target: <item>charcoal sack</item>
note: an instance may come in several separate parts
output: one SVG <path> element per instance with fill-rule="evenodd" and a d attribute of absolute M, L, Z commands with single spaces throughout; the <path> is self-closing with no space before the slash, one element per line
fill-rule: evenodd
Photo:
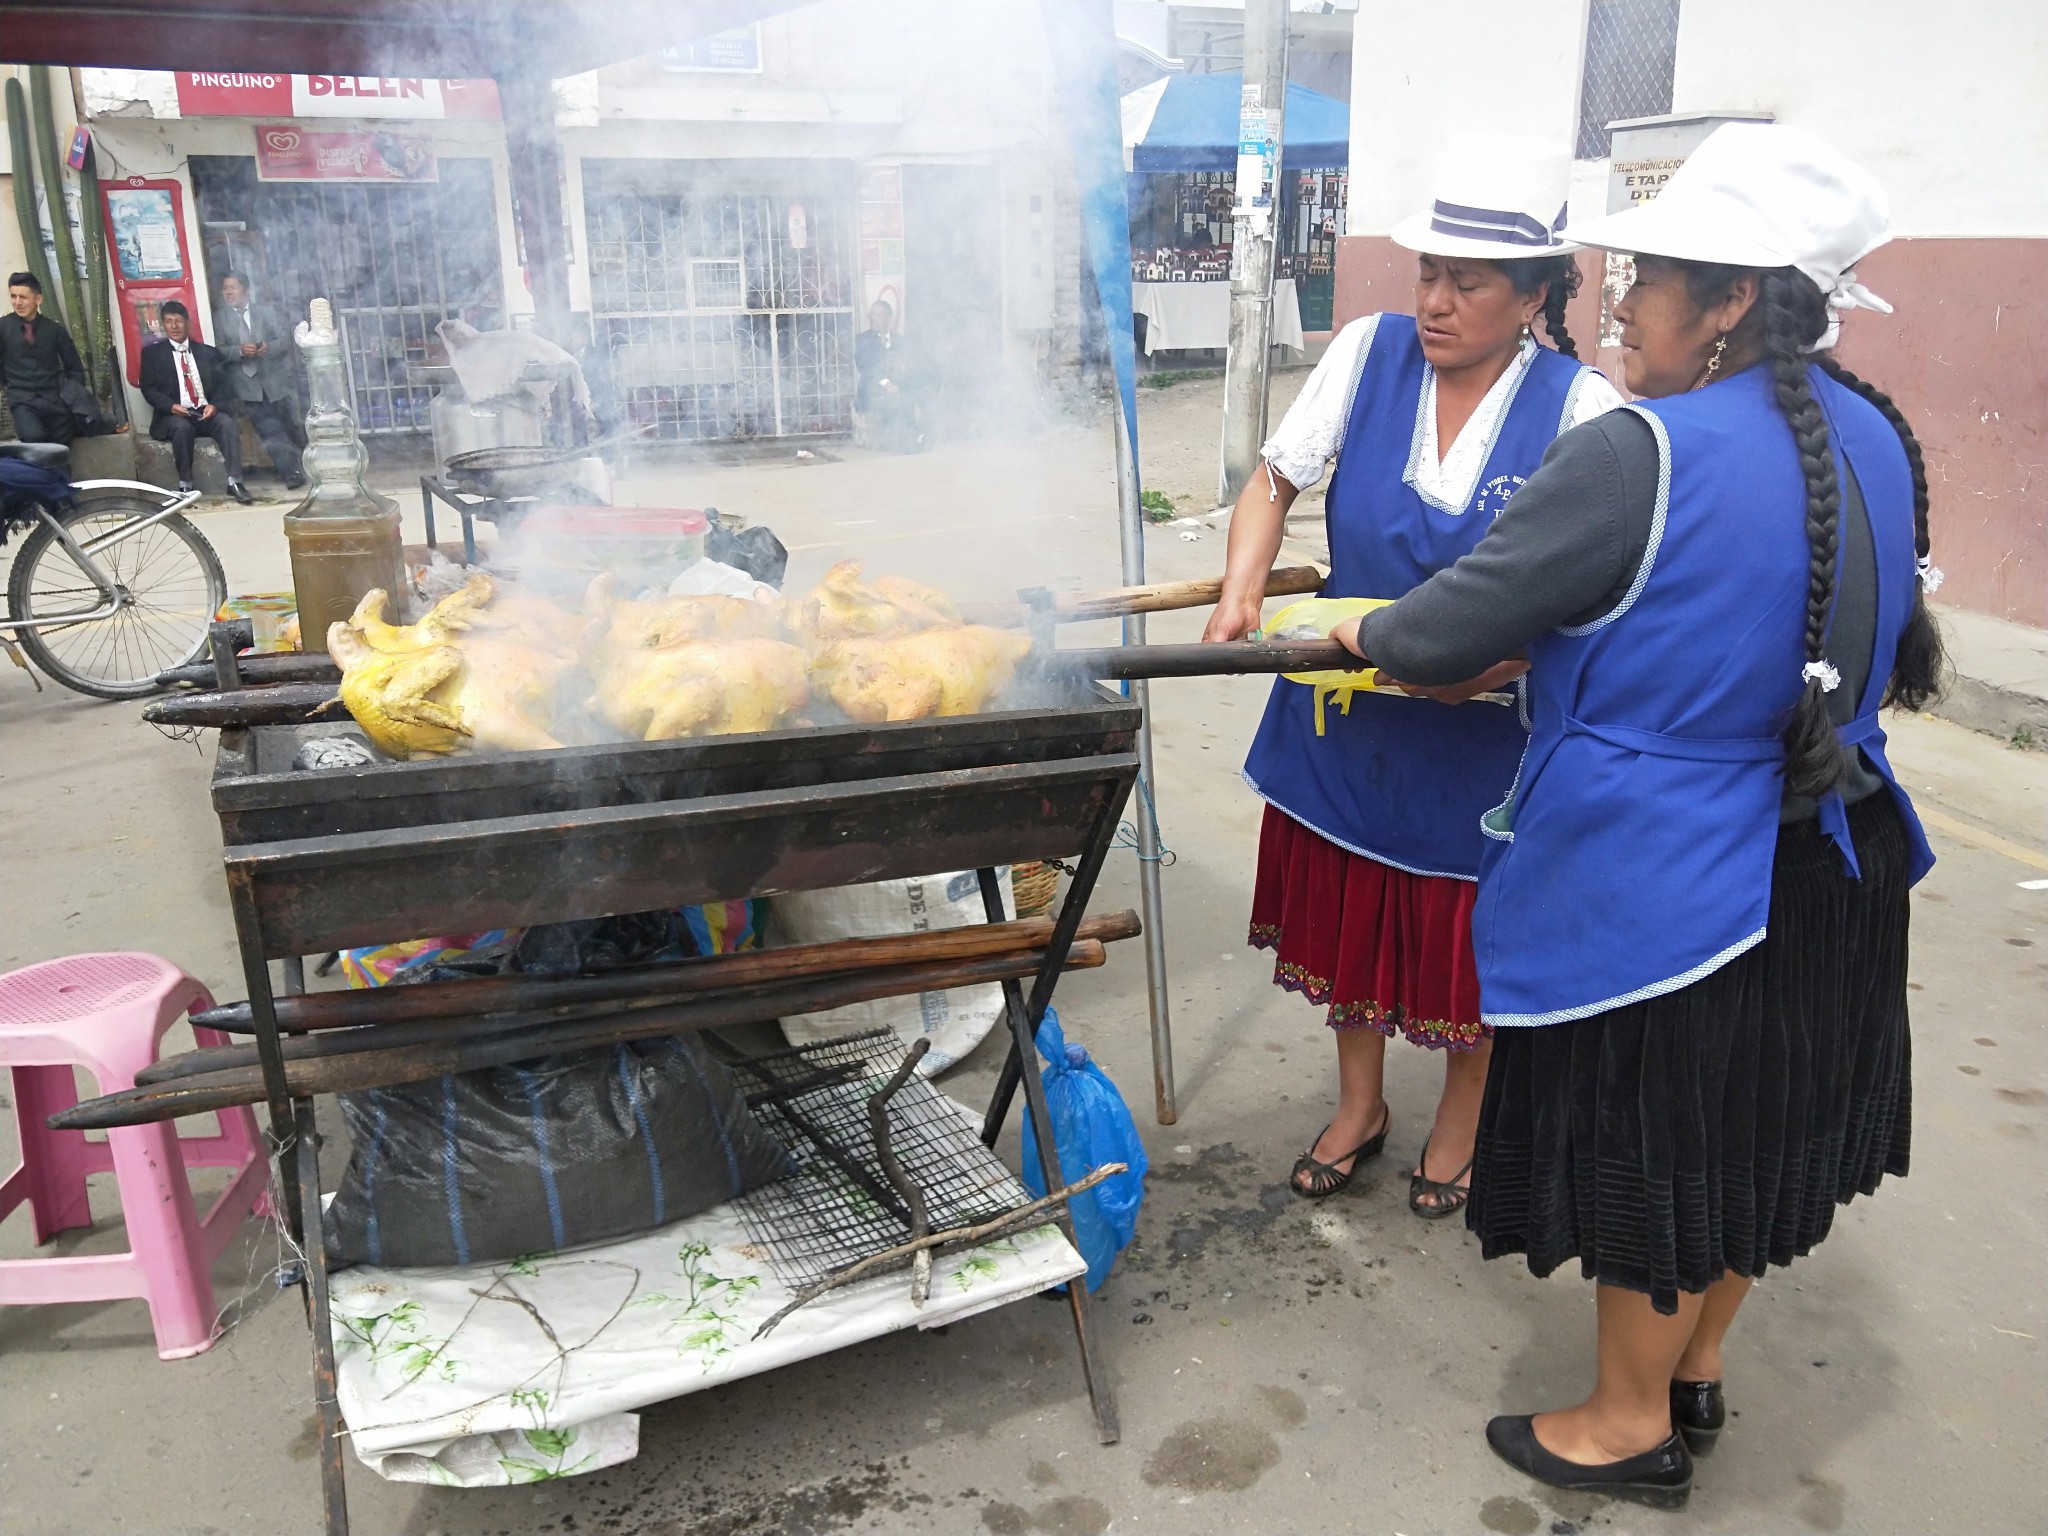
<path fill-rule="evenodd" d="M 325 1222 L 330 1265 L 424 1266 L 486 1264 L 622 1237 L 691 1216 L 792 1171 L 785 1147 L 755 1119 L 730 1073 L 691 1038 L 674 1037 L 598 1047 L 396 1087 L 340 1096 L 353 1154 Z"/>

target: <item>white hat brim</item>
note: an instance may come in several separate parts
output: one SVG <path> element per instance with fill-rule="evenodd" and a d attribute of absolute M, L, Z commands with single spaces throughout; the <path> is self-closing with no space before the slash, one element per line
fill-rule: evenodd
<path fill-rule="evenodd" d="M 1410 216 L 1396 225 L 1389 235 L 1395 244 L 1422 254 L 1502 261 L 1535 259 L 1575 253 L 1584 247 L 1572 240 L 1561 240 L 1545 246 L 1525 246 L 1446 234 L 1433 228 L 1431 213 L 1424 212 Z"/>
<path fill-rule="evenodd" d="M 1624 253 L 1660 256 L 1673 259 L 1754 268 L 1774 268 L 1792 264 L 1794 257 L 1741 231 L 1702 223 L 1695 211 L 1674 203 L 1667 206 L 1661 198 L 1618 212 L 1567 226 L 1566 233 L 1581 244 Z"/>

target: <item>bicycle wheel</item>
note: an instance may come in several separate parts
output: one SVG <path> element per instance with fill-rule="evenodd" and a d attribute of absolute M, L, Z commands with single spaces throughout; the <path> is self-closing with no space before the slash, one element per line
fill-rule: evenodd
<path fill-rule="evenodd" d="M 206 653 L 209 625 L 226 596 L 226 580 L 216 553 L 197 526 L 176 514 L 91 556 L 117 586 L 122 605 L 108 617 L 17 632 L 19 643 L 31 661 L 54 681 L 85 694 L 108 699 L 134 698 L 156 692 L 158 673 L 196 660 Z M 23 542 L 7 582 L 9 611 L 16 620 L 61 618 L 92 613 L 106 605 L 101 590 L 45 523 L 38 521 Z M 54 514 L 81 546 L 158 509 L 140 496 L 117 494 L 83 499 L 75 508 Z"/>

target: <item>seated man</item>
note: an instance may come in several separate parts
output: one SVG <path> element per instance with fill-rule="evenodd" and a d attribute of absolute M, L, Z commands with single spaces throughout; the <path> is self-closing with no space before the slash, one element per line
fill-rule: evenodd
<path fill-rule="evenodd" d="M 140 366 L 140 391 L 153 409 L 151 437 L 171 443 L 181 493 L 192 489 L 195 438 L 207 435 L 217 444 L 226 468 L 228 489 L 237 501 L 246 505 L 254 500 L 241 482 L 239 422 L 216 402 L 232 402 L 234 395 L 224 357 L 213 347 L 191 337 L 189 313 L 181 301 L 170 300 L 159 311 L 166 339 L 143 349 Z"/>
<path fill-rule="evenodd" d="M 893 328 L 894 310 L 887 301 L 878 300 L 869 308 L 870 328 L 854 338 L 857 382 L 854 404 L 869 446 L 885 451 L 914 452 L 924 446 L 915 387 L 915 370 L 904 335 Z"/>
<path fill-rule="evenodd" d="M 32 272 L 20 271 L 9 276 L 7 290 L 11 312 L 0 319 L 0 374 L 19 441 L 70 444 L 80 425 L 60 394 L 67 382 L 83 389 L 85 376 L 80 355 L 63 324 L 41 313 L 44 295 L 41 283 Z"/>

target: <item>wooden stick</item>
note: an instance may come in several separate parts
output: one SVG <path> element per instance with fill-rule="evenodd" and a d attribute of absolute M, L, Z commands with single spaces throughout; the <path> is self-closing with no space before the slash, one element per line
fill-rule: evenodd
<path fill-rule="evenodd" d="M 1213 605 L 1221 598 L 1222 580 L 1218 577 L 1201 580 L 1164 583 L 1055 595 L 1055 614 L 1061 623 Z M 1275 568 L 1269 575 L 1264 591 L 1267 597 L 1313 593 L 1322 589 L 1325 574 L 1313 566 Z"/>
<path fill-rule="evenodd" d="M 1014 979 L 1036 973 L 1045 958 L 1041 949 L 969 960 L 901 966 L 851 974 L 753 985 L 686 1002 L 480 1034 L 459 1023 L 413 1024 L 420 1037 L 391 1041 L 393 1031 L 375 1030 L 290 1042 L 301 1049 L 318 1046 L 325 1054 L 285 1060 L 289 1096 L 295 1098 L 403 1084 L 597 1045 L 742 1024 L 894 996 Z M 97 1129 L 156 1122 L 266 1099 L 261 1065 L 240 1065 L 119 1092 L 77 1104 L 50 1117 L 52 1129 Z M 1097 968 L 1107 958 L 1099 940 L 1071 945 L 1064 969 Z"/>
<path fill-rule="evenodd" d="M 901 1244 L 849 1265 L 797 1293 L 789 1303 L 765 1320 L 752 1337 L 757 1342 L 797 1309 L 827 1292 L 940 1247 L 977 1244 L 1024 1226 L 1042 1224 L 1034 1219 L 1112 1176 L 1127 1171 L 1126 1163 L 1105 1163 L 1080 1180 L 1004 1215 L 973 1227 L 951 1229 Z"/>
<path fill-rule="evenodd" d="M 1195 581 L 1165 583 L 1054 594 L 1051 615 L 1055 623 L 1080 622 L 1110 617 L 1213 605 L 1221 598 L 1221 577 Z M 1319 592 L 1325 580 L 1324 573 L 1312 565 L 1279 568 L 1270 573 L 1264 595 L 1268 597 Z M 1001 627 L 1018 627 L 1030 624 L 1034 611 L 1028 603 L 962 604 L 962 615 L 968 622 Z"/>
<path fill-rule="evenodd" d="M 872 936 L 697 958 L 667 965 L 601 975 L 548 980 L 516 976 L 279 997 L 274 1004 L 280 1029 L 293 1032 L 517 1011 L 542 1016 L 592 1003 L 689 996 L 739 985 L 932 961 L 957 960 L 1044 946 L 1053 934 L 1049 917 L 931 932 Z M 1142 930 L 1137 913 L 1127 910 L 1085 918 L 1075 937 L 1112 942 L 1135 936 Z M 245 1034 L 254 1028 L 249 1004 L 241 1001 L 193 1015 L 194 1025 Z"/>
<path fill-rule="evenodd" d="M 1331 640 L 1271 644 L 1257 641 L 1120 646 L 1052 651 L 1046 658 L 1046 666 L 1099 679 L 1122 679 L 1234 675 L 1333 670 L 1361 671 L 1371 665 Z"/>
<path fill-rule="evenodd" d="M 260 653 L 252 652 L 237 656 L 237 667 L 247 687 L 292 682 L 339 682 L 340 667 L 325 652 L 288 652 Z M 163 686 L 191 685 L 205 687 L 216 682 L 214 665 L 209 661 L 171 669 L 157 675 L 156 681 Z"/>
<path fill-rule="evenodd" d="M 143 710 L 143 720 L 158 725 L 220 728 L 275 724 L 299 724 L 314 718 L 314 711 L 338 698 L 338 683 L 290 682 L 273 686 L 172 695 L 151 701 Z"/>

